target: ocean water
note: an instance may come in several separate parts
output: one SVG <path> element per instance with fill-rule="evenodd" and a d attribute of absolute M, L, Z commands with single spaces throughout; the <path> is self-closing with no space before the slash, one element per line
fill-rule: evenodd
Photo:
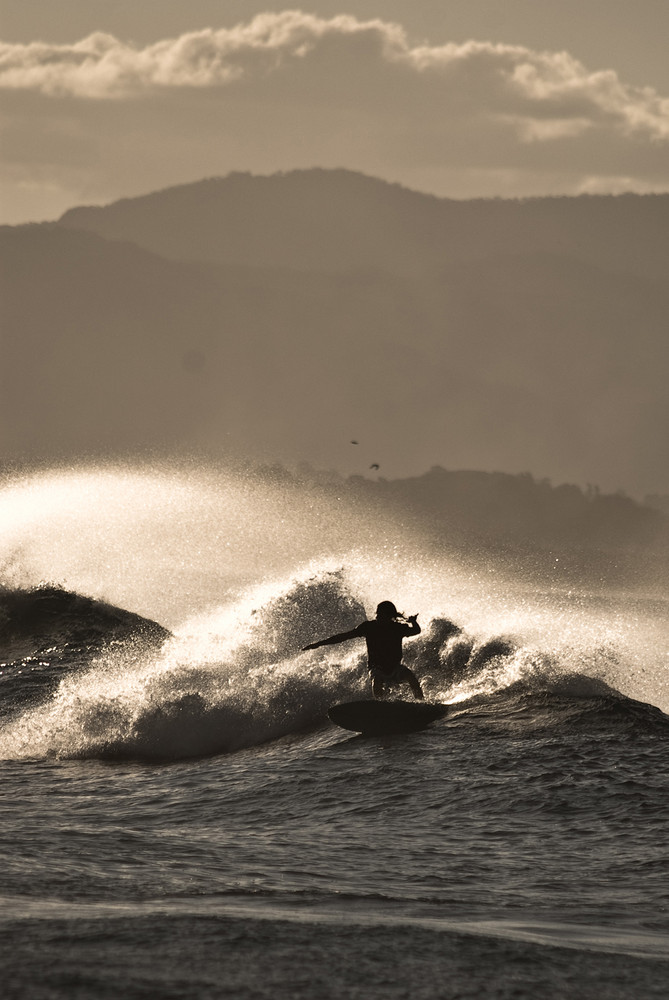
<path fill-rule="evenodd" d="M 660 595 L 581 591 L 555 574 L 541 587 L 479 558 L 433 551 L 406 527 L 335 494 L 216 470 L 155 464 L 50 470 L 5 478 L 0 498 L 0 994 L 5 998 L 189 997 L 280 998 L 645 998 L 666 996 L 669 972 L 669 707 L 667 601 Z M 325 713 L 331 703 L 370 696 L 361 643 L 300 652 L 305 643 L 356 624 L 384 598 L 419 616 L 424 633 L 406 643 L 406 656 L 431 700 L 449 703 L 449 714 L 419 734 L 361 738 L 332 726 Z"/>

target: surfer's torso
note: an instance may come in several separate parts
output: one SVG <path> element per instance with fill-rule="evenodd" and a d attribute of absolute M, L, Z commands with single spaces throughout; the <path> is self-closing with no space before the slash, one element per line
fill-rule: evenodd
<path fill-rule="evenodd" d="M 364 621 L 355 629 L 353 634 L 366 638 L 369 670 L 379 671 L 389 676 L 395 673 L 401 665 L 402 657 L 402 638 L 420 633 L 420 628 L 416 623 L 395 619 L 382 619 L 378 619 Z"/>

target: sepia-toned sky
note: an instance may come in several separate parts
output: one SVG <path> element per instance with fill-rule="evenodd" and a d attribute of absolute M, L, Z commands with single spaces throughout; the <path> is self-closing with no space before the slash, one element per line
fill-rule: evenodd
<path fill-rule="evenodd" d="M 0 27 L 0 222 L 15 223 L 56 217 L 73 204 L 101 202 L 236 170 L 264 173 L 296 167 L 343 166 L 451 197 L 669 190 L 669 4 L 664 0 L 466 0 L 312 0 L 301 12 L 287 3 L 229 0 L 2 0 Z"/>

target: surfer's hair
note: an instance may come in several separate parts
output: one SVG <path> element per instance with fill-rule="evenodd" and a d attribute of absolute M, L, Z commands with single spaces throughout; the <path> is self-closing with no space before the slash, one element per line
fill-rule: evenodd
<path fill-rule="evenodd" d="M 383 601 L 377 606 L 376 615 L 379 618 L 393 618 L 398 616 L 398 612 L 394 604 L 389 601 Z"/>

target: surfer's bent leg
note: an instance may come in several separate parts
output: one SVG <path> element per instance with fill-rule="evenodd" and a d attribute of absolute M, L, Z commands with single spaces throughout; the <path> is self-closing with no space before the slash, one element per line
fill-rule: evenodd
<path fill-rule="evenodd" d="M 389 689 L 404 683 L 409 685 L 413 695 L 418 700 L 424 700 L 424 695 L 420 684 L 414 673 L 407 667 L 402 664 L 391 672 L 387 672 L 377 667 L 370 668 L 370 673 L 372 684 L 372 691 L 374 699 L 382 699 L 386 697 Z"/>
<path fill-rule="evenodd" d="M 378 669 L 372 668 L 370 670 L 370 674 L 372 686 L 372 691 L 374 699 L 381 699 L 385 698 L 387 691 L 386 685 L 387 683 L 387 679 L 383 673 Z"/>
<path fill-rule="evenodd" d="M 420 684 L 414 673 L 409 668 L 402 664 L 397 673 L 397 681 L 400 683 L 408 683 L 414 696 L 418 700 L 424 700 L 424 694 Z"/>

